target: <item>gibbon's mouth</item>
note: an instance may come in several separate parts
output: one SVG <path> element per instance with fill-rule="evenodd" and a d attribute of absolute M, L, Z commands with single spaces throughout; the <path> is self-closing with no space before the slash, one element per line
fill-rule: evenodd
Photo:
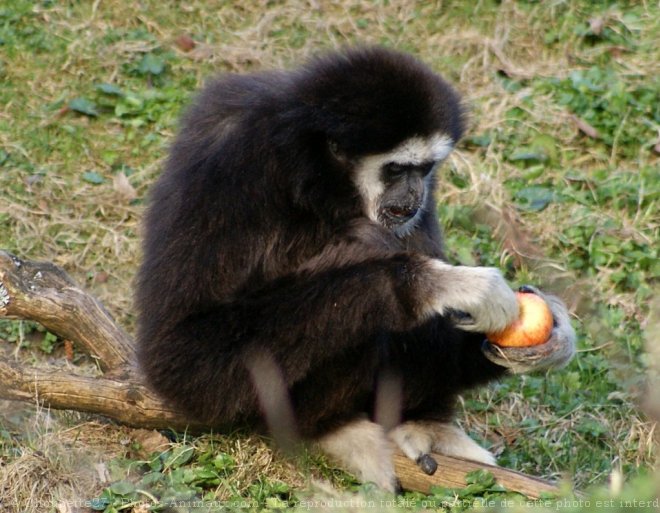
<path fill-rule="evenodd" d="M 394 224 L 404 224 L 416 216 L 419 210 L 419 206 L 413 206 L 392 205 L 383 208 L 381 213 L 387 224 L 391 225 Z"/>

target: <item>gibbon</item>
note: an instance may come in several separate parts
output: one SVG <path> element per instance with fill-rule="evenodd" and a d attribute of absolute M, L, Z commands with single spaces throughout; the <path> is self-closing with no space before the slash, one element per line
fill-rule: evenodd
<path fill-rule="evenodd" d="M 500 376 L 510 369 L 516 372 L 560 367 L 573 357 L 575 338 L 563 303 L 547 296 L 556 322 L 550 342 L 560 348 L 542 360 L 517 357 L 516 350 L 496 349 L 486 342 L 484 333 L 504 328 L 519 315 L 515 295 L 497 268 L 452 265 L 445 258 L 434 193 L 442 184 L 437 171 L 462 136 L 465 120 L 459 96 L 449 84 L 413 57 L 390 49 L 367 47 L 322 55 L 296 70 L 223 75 L 206 85 L 185 115 L 161 177 L 153 187 L 144 227 L 144 257 L 137 281 L 138 358 L 148 383 L 166 400 L 196 420 L 215 426 L 245 425 L 289 432 L 314 442 L 359 478 L 393 492 L 397 486 L 391 455 L 395 443 L 427 473 L 436 471 L 431 450 L 493 464 L 494 457 L 451 423 L 456 395 Z"/>

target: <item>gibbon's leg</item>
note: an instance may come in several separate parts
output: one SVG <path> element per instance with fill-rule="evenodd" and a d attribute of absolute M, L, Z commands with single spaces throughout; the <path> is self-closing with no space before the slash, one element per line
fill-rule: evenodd
<path fill-rule="evenodd" d="M 438 466 L 430 453 L 435 451 L 491 464 L 495 462 L 492 456 L 451 424 L 457 394 L 497 378 L 506 372 L 505 368 L 492 363 L 483 355 L 482 348 L 485 338 L 483 334 L 466 332 L 456 329 L 448 319 L 436 318 L 404 334 L 399 334 L 392 345 L 391 363 L 396 365 L 401 374 L 403 386 L 403 404 L 402 417 L 404 421 L 389 431 L 389 435 L 407 457 L 416 462 L 423 471 L 431 476 Z"/>
<path fill-rule="evenodd" d="M 437 463 L 430 455 L 433 445 L 433 441 L 431 434 L 421 429 L 417 429 L 414 422 L 406 422 L 391 430 L 388 434 L 393 441 L 409 459 L 416 462 L 421 469 L 428 475 L 434 474 L 437 468 Z"/>
<path fill-rule="evenodd" d="M 400 486 L 396 477 L 392 457 L 392 445 L 383 428 L 379 425 L 366 419 L 360 419 L 352 421 L 324 436 L 318 440 L 318 444 L 323 451 L 349 471 L 355 474 L 361 482 L 372 482 L 382 489 L 394 493 L 400 490 Z"/>
<path fill-rule="evenodd" d="M 389 431 L 389 436 L 397 445 L 407 457 L 416 462 L 424 472 L 430 475 L 436 471 L 437 464 L 429 453 L 434 451 L 444 455 L 466 459 L 490 465 L 496 465 L 495 457 L 488 451 L 480 446 L 474 441 L 459 427 L 449 423 L 432 421 L 408 421 Z"/>
<path fill-rule="evenodd" d="M 435 423 L 431 422 L 426 428 L 432 432 L 433 442 L 433 450 L 444 455 L 457 457 L 491 465 L 496 465 L 496 460 L 493 454 L 480 446 L 473 440 L 459 427 L 453 424 L 445 423 Z"/>

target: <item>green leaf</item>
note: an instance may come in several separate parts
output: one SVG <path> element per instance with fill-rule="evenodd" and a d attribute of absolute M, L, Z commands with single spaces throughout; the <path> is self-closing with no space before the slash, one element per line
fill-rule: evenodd
<path fill-rule="evenodd" d="M 41 349 L 44 353 L 48 354 L 52 354 L 53 351 L 58 338 L 57 336 L 49 332 L 46 332 L 42 340 Z"/>
<path fill-rule="evenodd" d="M 208 484 L 219 484 L 219 477 L 217 472 L 209 468 L 197 468 L 193 470 L 193 481 L 197 483 L 202 482 Z"/>
<path fill-rule="evenodd" d="M 165 467 L 176 468 L 186 464 L 193 457 L 194 451 L 194 447 L 190 446 L 182 445 L 183 446 L 178 446 L 173 449 L 164 462 Z"/>
<path fill-rule="evenodd" d="M 537 164 L 525 169 L 523 177 L 526 182 L 531 182 L 539 177 L 544 174 L 545 170 L 545 166 L 542 164 Z"/>
<path fill-rule="evenodd" d="M 512 155 L 507 159 L 510 161 L 535 161 L 542 162 L 547 160 L 547 156 L 539 151 L 533 151 L 521 151 L 516 153 Z"/>
<path fill-rule="evenodd" d="M 95 185 L 99 185 L 105 183 L 105 178 L 98 173 L 94 171 L 87 171 L 82 174 L 82 179 L 87 182 Z"/>
<path fill-rule="evenodd" d="M 608 431 L 607 427 L 600 422 L 594 419 L 586 419 L 576 426 L 576 431 L 581 433 L 588 434 L 594 437 L 598 437 L 607 433 Z"/>
<path fill-rule="evenodd" d="M 162 74 L 165 68 L 165 63 L 164 59 L 151 53 L 148 53 L 143 56 L 138 66 L 138 73 L 145 75 L 149 74 L 152 75 L 158 75 Z"/>
<path fill-rule="evenodd" d="M 99 91 L 105 94 L 112 96 L 116 96 L 123 97 L 124 95 L 123 91 L 117 86 L 113 84 L 107 83 L 96 84 L 95 88 Z"/>
<path fill-rule="evenodd" d="M 159 472 L 148 472 L 142 477 L 141 484 L 142 487 L 150 487 L 163 480 L 163 475 Z"/>
<path fill-rule="evenodd" d="M 163 462 L 166 457 L 169 453 L 169 451 L 164 451 L 149 461 L 148 465 L 150 469 L 154 472 L 159 472 L 163 470 Z"/>
<path fill-rule="evenodd" d="M 487 147 L 492 143 L 492 139 L 491 135 L 487 134 L 483 134 L 481 135 L 474 135 L 466 138 L 466 143 L 476 146 L 483 147 Z"/>
<path fill-rule="evenodd" d="M 213 463 L 214 467 L 218 470 L 231 470 L 235 467 L 235 462 L 233 458 L 229 455 L 224 453 L 220 453 L 214 458 Z"/>
<path fill-rule="evenodd" d="M 522 189 L 517 192 L 514 197 L 519 202 L 517 206 L 523 210 L 535 212 L 540 211 L 547 207 L 548 204 L 552 202 L 554 198 L 554 194 L 553 190 L 545 186 L 531 186 Z"/>
<path fill-rule="evenodd" d="M 495 483 L 495 478 L 493 474 L 489 471 L 483 469 L 479 469 L 474 471 L 467 473 L 465 479 L 467 484 L 478 484 L 483 486 L 487 488 L 493 486 Z"/>
<path fill-rule="evenodd" d="M 98 116 L 98 112 L 97 107 L 95 103 L 83 97 L 79 97 L 74 99 L 69 102 L 68 107 L 70 110 L 92 117 Z"/>
<path fill-rule="evenodd" d="M 109 504 L 110 504 L 110 500 L 104 497 L 99 497 L 101 498 L 94 498 L 90 500 L 90 508 L 95 511 L 104 511 Z"/>
<path fill-rule="evenodd" d="M 115 109 L 115 115 L 118 117 L 123 117 L 127 115 L 136 115 L 142 113 L 144 106 L 144 100 L 138 96 L 131 94 L 127 94 L 129 95 L 124 96 L 121 101 L 116 104 Z"/>
<path fill-rule="evenodd" d="M 545 160 L 556 160 L 558 151 L 557 148 L 557 141 L 552 136 L 545 134 L 538 134 L 530 141 L 530 146 L 533 151 L 545 156 Z"/>
<path fill-rule="evenodd" d="M 128 481 L 119 481 L 112 484 L 109 488 L 112 493 L 123 496 L 128 495 L 135 492 L 135 485 Z"/>
<path fill-rule="evenodd" d="M 277 497 L 269 497 L 267 498 L 266 499 L 265 504 L 268 509 L 274 509 L 278 510 L 280 509 L 284 509 L 288 507 L 288 503 Z"/>

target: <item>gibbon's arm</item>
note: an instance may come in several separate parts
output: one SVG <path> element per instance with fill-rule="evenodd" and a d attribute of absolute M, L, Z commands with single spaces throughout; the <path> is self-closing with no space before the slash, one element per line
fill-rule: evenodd
<path fill-rule="evenodd" d="M 430 282 L 438 279 L 427 257 L 397 253 L 370 257 L 335 267 L 305 268 L 255 288 L 234 294 L 231 301 L 207 305 L 203 310 L 189 313 L 183 320 L 172 325 L 159 324 L 143 327 L 140 360 L 151 385 L 176 404 L 219 425 L 255 415 L 257 398 L 248 382 L 260 383 L 270 391 L 282 388 L 274 385 L 278 381 L 289 390 L 304 382 L 319 369 L 329 369 L 327 363 L 339 360 L 358 367 L 376 368 L 384 334 L 408 331 L 434 315 L 431 298 L 438 287 Z M 268 363 L 265 377 L 255 362 Z M 305 393 L 300 398 L 307 397 L 316 403 L 318 395 Z M 334 250 L 325 252 L 329 262 Z M 304 404 L 298 404 L 302 412 L 308 410 Z M 308 425 L 303 432 L 314 431 Z"/>
<path fill-rule="evenodd" d="M 469 312 L 475 323 L 462 329 L 478 332 L 502 328 L 517 316 L 517 304 L 513 293 L 497 270 L 491 268 L 451 266 L 439 260 L 405 252 L 368 251 L 363 243 L 331 245 L 297 272 L 277 279 L 254 290 L 245 291 L 229 303 L 215 305 L 203 312 L 190 316 L 177 326 L 178 335 L 186 347 L 210 344 L 206 354 L 215 354 L 221 367 L 228 356 L 246 357 L 253 352 L 265 351 L 272 355 L 290 384 L 307 375 L 310 368 L 348 348 L 375 342 L 377 335 L 390 332 L 405 332 L 452 308 Z"/>
<path fill-rule="evenodd" d="M 268 352 L 280 367 L 288 386 L 306 376 L 312 367 L 346 349 L 373 341 L 379 333 L 391 331 L 405 331 L 416 325 L 425 316 L 431 316 L 428 286 L 425 282 L 424 260 L 399 254 L 390 258 L 374 259 L 316 272 L 305 270 L 276 280 L 256 290 L 245 293 L 228 304 L 219 304 L 207 311 L 190 316 L 177 326 L 178 337 L 185 337 L 191 342 L 188 347 L 200 344 L 211 346 L 206 353 L 218 358 L 218 363 L 221 367 L 228 357 L 248 358 L 253 353 Z"/>

